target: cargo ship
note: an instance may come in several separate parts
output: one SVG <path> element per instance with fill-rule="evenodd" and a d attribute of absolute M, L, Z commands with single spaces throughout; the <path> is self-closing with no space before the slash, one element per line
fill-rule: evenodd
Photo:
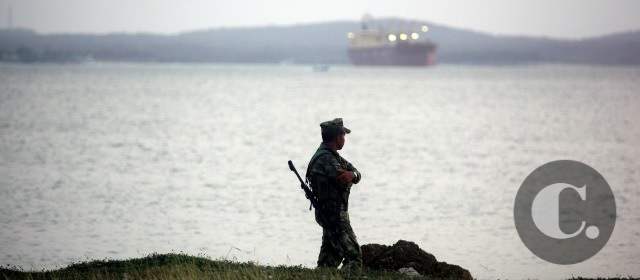
<path fill-rule="evenodd" d="M 436 44 L 427 39 L 426 35 L 429 30 L 428 26 L 424 25 L 419 26 L 413 25 L 409 28 L 402 28 L 393 30 L 382 28 L 372 28 L 370 22 L 370 17 L 365 15 L 362 21 L 362 27 L 360 31 L 356 32 L 349 32 L 347 35 L 349 41 L 348 48 L 348 56 L 351 63 L 355 65 L 402 66 L 426 66 L 435 64 L 436 60 L 435 53 L 437 48 Z"/>

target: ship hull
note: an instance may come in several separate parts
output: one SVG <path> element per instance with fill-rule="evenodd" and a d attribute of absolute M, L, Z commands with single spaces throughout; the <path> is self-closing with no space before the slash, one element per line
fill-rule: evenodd
<path fill-rule="evenodd" d="M 435 54 L 436 46 L 431 43 L 399 43 L 392 46 L 386 46 L 361 48 L 348 48 L 348 56 L 352 64 L 360 66 L 361 65 L 394 66 L 424 66 L 433 65 L 435 62 Z"/>

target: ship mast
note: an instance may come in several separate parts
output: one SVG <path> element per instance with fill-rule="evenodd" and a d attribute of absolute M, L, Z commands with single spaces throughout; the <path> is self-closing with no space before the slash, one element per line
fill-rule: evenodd
<path fill-rule="evenodd" d="M 372 22 L 373 18 L 370 14 L 367 13 L 363 15 L 361 19 L 361 29 L 364 30 L 369 30 L 369 24 Z"/>

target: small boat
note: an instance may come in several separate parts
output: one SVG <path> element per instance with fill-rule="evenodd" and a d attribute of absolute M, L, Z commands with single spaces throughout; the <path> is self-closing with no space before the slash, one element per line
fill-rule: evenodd
<path fill-rule="evenodd" d="M 312 70 L 315 72 L 327 72 L 329 70 L 330 66 L 326 64 L 317 64 L 312 66 Z"/>

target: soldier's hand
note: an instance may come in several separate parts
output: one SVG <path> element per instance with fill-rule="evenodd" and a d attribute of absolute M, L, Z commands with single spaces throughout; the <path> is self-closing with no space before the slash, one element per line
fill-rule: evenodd
<path fill-rule="evenodd" d="M 348 183 L 352 182 L 355 177 L 355 176 L 354 172 L 350 171 L 346 171 L 342 173 L 337 177 L 337 181 L 341 183 Z"/>

